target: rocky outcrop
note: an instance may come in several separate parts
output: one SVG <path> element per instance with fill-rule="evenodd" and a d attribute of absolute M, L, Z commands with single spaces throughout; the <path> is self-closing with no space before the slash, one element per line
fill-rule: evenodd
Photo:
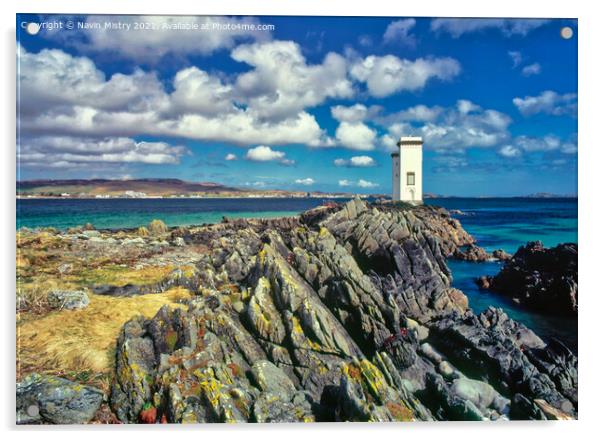
<path fill-rule="evenodd" d="M 467 261 L 472 262 L 482 262 L 492 260 L 493 256 L 488 254 L 484 249 L 474 244 L 470 244 L 465 247 L 456 249 L 453 255 L 455 259 Z"/>
<path fill-rule="evenodd" d="M 472 239 L 445 210 L 428 207 L 398 208 L 388 205 L 373 206 L 355 199 L 347 204 L 315 209 L 295 218 L 268 220 L 229 220 L 215 225 L 173 230 L 169 240 L 179 237 L 189 246 L 204 249 L 191 275 L 170 277 L 171 285 L 183 285 L 196 295 L 186 311 L 162 308 L 153 319 L 134 319 L 125 325 L 117 344 L 115 377 L 109 402 L 122 422 L 262 422 L 351 421 L 394 421 L 468 419 L 549 418 L 553 412 L 575 417 L 577 410 L 576 357 L 561 345 L 549 345 L 497 309 L 474 316 L 463 293 L 451 287 L 451 274 L 445 262 L 458 248 L 472 243 Z"/>
<path fill-rule="evenodd" d="M 578 253 L 576 244 L 561 244 L 553 248 L 545 248 L 539 240 L 520 247 L 511 259 L 507 261 L 502 269 L 496 276 L 480 278 L 476 283 L 482 288 L 492 290 L 508 296 L 518 303 L 532 309 L 546 313 L 576 316 L 578 307 L 577 268 L 577 261 Z"/>
<path fill-rule="evenodd" d="M 525 326 L 512 320 L 500 309 L 490 308 L 479 315 L 475 315 L 470 311 L 462 316 L 451 316 L 438 322 L 430 328 L 434 345 L 449 357 L 452 363 L 473 377 L 489 383 L 502 394 L 510 398 L 519 394 L 527 398 L 532 405 L 535 399 L 541 399 L 567 414 L 575 414 L 577 406 L 577 359 L 569 350 L 559 342 L 547 344 Z"/>
<path fill-rule="evenodd" d="M 51 308 L 72 310 L 86 308 L 89 304 L 89 298 L 86 292 L 82 291 L 59 291 L 58 290 L 49 292 L 47 300 Z"/>
<path fill-rule="evenodd" d="M 101 391 L 92 387 L 78 384 L 62 378 L 34 373 L 29 375 L 16 385 L 16 418 L 18 424 L 36 424 L 40 423 L 63 424 L 80 424 L 88 422 L 93 418 L 100 406 L 104 397 Z"/>
<path fill-rule="evenodd" d="M 500 261 L 504 261 L 508 260 L 512 258 L 512 255 L 508 253 L 502 249 L 497 249 L 492 252 L 492 256 L 496 259 Z"/>

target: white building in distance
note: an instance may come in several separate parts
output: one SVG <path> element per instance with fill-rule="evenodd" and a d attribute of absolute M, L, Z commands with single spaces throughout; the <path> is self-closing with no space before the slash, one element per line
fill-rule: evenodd
<path fill-rule="evenodd" d="M 391 154 L 392 158 L 392 178 L 393 186 L 392 195 L 393 201 L 401 201 L 416 204 L 422 204 L 422 149 L 423 141 L 421 137 L 402 137 L 397 144 L 399 150 Z"/>

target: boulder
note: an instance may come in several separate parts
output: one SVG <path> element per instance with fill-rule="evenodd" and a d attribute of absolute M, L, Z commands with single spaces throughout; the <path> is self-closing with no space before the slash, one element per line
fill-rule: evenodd
<path fill-rule="evenodd" d="M 502 249 L 497 249 L 492 252 L 492 256 L 497 259 L 501 261 L 505 261 L 511 259 L 512 257 L 513 256 Z"/>
<path fill-rule="evenodd" d="M 454 369 L 448 361 L 441 361 L 438 366 L 441 375 L 447 378 L 453 377 L 455 373 Z"/>
<path fill-rule="evenodd" d="M 16 397 L 16 416 L 18 424 L 36 424 L 40 423 L 63 424 L 80 424 L 89 422 L 94 416 L 103 401 L 104 396 L 101 391 L 93 387 L 77 383 L 58 377 L 34 373 L 25 377 L 21 382 L 17 383 Z"/>
<path fill-rule="evenodd" d="M 496 409 L 499 413 L 504 413 L 508 411 L 509 405 L 509 401 L 502 397 L 492 386 L 485 382 L 471 379 L 465 377 L 461 377 L 453 381 L 451 387 L 451 391 L 453 394 L 461 399 L 470 401 L 482 409 L 492 408 Z"/>
<path fill-rule="evenodd" d="M 83 309 L 89 305 L 89 298 L 86 292 L 77 290 L 75 291 L 67 291 L 57 290 L 55 291 L 51 291 L 48 295 L 48 302 L 51 307 L 55 309 L 66 309 L 70 310 Z"/>
<path fill-rule="evenodd" d="M 101 237 L 101 233 L 98 231 L 93 229 L 93 228 L 91 229 L 84 229 L 82 233 L 82 235 L 83 235 L 88 238 L 97 238 Z"/>
<path fill-rule="evenodd" d="M 489 276 L 481 276 L 477 278 L 476 277 L 475 282 L 480 289 L 482 289 L 486 290 L 490 288 L 491 284 L 491 277 Z"/>
<path fill-rule="evenodd" d="M 534 401 L 537 405 L 544 413 L 547 419 L 552 420 L 574 420 L 575 418 L 564 412 L 552 406 L 544 400 L 540 399 L 535 399 Z"/>
<path fill-rule="evenodd" d="M 470 244 L 464 248 L 458 248 L 453 255 L 455 259 L 473 262 L 482 262 L 490 260 L 493 257 L 487 253 L 484 249 L 474 244 Z"/>
<path fill-rule="evenodd" d="M 407 318 L 405 320 L 406 327 L 410 329 L 415 331 L 417 339 L 421 342 L 427 339 L 429 335 L 429 331 L 427 327 L 420 324 L 414 320 Z"/>
<path fill-rule="evenodd" d="M 130 238 L 124 239 L 121 243 L 122 245 L 127 246 L 132 245 L 136 245 L 138 246 L 143 245 L 146 243 L 144 239 L 142 237 L 138 237 L 136 238 Z"/>
<path fill-rule="evenodd" d="M 73 265 L 69 263 L 63 263 L 65 264 L 60 264 L 57 269 L 60 275 L 62 275 L 67 274 L 71 272 L 73 268 Z"/>

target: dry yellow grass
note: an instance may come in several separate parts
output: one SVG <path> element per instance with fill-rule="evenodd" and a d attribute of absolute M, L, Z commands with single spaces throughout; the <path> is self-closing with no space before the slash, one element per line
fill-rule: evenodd
<path fill-rule="evenodd" d="M 159 282 L 165 278 L 174 268 L 172 265 L 158 266 L 148 266 L 135 270 L 126 265 L 107 265 L 97 268 L 82 267 L 80 271 L 68 276 L 63 276 L 64 281 L 69 281 L 87 286 L 91 285 L 106 284 L 118 286 L 123 286 L 127 284 L 140 285 L 147 285 Z"/>
<path fill-rule="evenodd" d="M 43 313 L 48 311 L 46 299 L 49 292 L 56 290 L 87 289 L 91 286 L 104 284 L 122 286 L 129 284 L 138 285 L 151 285 L 159 282 L 167 277 L 174 268 L 173 266 L 148 266 L 135 270 L 127 266 L 121 266 L 112 264 L 96 268 L 82 267 L 76 266 L 71 273 L 57 277 L 55 273 L 58 270 L 54 267 L 42 269 L 39 265 L 35 267 L 35 277 L 24 278 L 17 276 L 17 295 L 21 301 L 21 310 L 31 311 L 35 313 Z M 183 271 L 188 274 L 192 270 L 190 266 L 182 266 Z M 49 270 L 51 274 L 44 272 Z"/>
<path fill-rule="evenodd" d="M 17 310 L 25 310 L 36 314 L 47 313 L 49 310 L 47 298 L 50 291 L 65 289 L 80 289 L 77 285 L 59 280 L 44 274 L 38 276 L 36 281 L 27 283 L 23 282 L 17 278 L 17 291 L 18 305 Z"/>
<path fill-rule="evenodd" d="M 182 288 L 175 288 L 161 294 L 152 294 L 127 298 L 108 297 L 90 294 L 90 305 L 84 309 L 72 311 L 55 311 L 43 316 L 27 315 L 17 319 L 17 369 L 18 375 L 32 371 L 51 373 L 62 371 L 90 371 L 98 373 L 111 373 L 114 363 L 114 352 L 116 340 L 124 323 L 139 314 L 148 318 L 153 317 L 162 306 L 167 304 L 174 307 L 186 307 L 178 302 L 191 297 L 189 292 Z"/>

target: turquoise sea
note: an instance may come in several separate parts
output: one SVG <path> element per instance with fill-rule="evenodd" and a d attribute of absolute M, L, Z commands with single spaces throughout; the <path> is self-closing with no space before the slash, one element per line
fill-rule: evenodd
<path fill-rule="evenodd" d="M 577 223 L 578 204 L 577 199 L 459 199 L 430 199 L 429 204 L 435 204 L 463 212 L 454 215 L 483 248 L 489 251 L 501 248 L 512 254 L 522 245 L 529 241 L 540 240 L 548 247 L 567 242 L 578 242 Z M 496 275 L 503 264 L 496 262 L 474 263 L 450 260 L 448 264 L 453 274 L 453 285 L 465 293 L 473 310 L 478 313 L 490 306 L 501 307 L 513 319 L 521 322 L 545 339 L 555 337 L 561 340 L 576 353 L 578 349 L 577 319 L 544 315 L 526 310 L 508 299 L 498 294 L 480 290 L 474 282 L 475 278 L 484 275 Z"/>
<path fill-rule="evenodd" d="M 62 229 L 91 222 L 96 228 L 128 228 L 148 224 L 153 218 L 161 219 L 171 226 L 219 222 L 224 215 L 230 218 L 290 216 L 321 204 L 325 200 L 313 198 L 269 198 L 255 199 L 243 198 L 239 199 L 17 199 L 17 228 L 24 226 L 32 228 L 50 226 Z M 454 215 L 477 240 L 478 244 L 490 251 L 500 248 L 513 254 L 519 246 L 531 240 L 541 240 L 548 247 L 564 242 L 577 242 L 577 199 L 488 198 L 484 199 L 466 198 L 427 199 L 427 204 L 437 205 L 462 212 Z M 524 310 L 500 295 L 479 291 L 474 282 L 475 277 L 497 273 L 502 265 L 496 262 L 472 263 L 449 260 L 449 265 L 453 273 L 454 285 L 466 294 L 474 311 L 479 312 L 490 306 L 501 307 L 514 319 L 522 322 L 544 338 L 557 337 L 577 351 L 577 319 L 551 317 Z"/>
<path fill-rule="evenodd" d="M 291 216 L 322 204 L 322 199 L 300 198 L 264 198 L 260 199 L 246 198 L 198 199 L 184 198 L 171 198 L 167 199 L 17 199 L 17 228 L 24 226 L 32 228 L 53 226 L 61 230 L 90 222 L 97 228 L 131 228 L 146 225 L 153 219 L 160 219 L 170 226 L 196 225 L 219 222 L 225 216 L 232 218 L 251 217 L 255 218 L 259 217 L 268 218 L 282 216 Z"/>

